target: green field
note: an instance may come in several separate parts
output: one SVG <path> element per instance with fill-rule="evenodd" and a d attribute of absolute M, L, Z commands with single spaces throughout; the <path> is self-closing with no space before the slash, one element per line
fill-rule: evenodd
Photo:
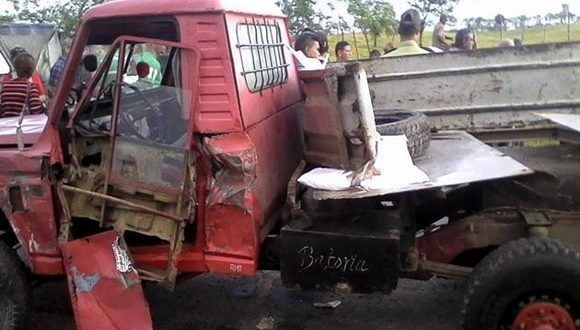
<path fill-rule="evenodd" d="M 526 44 L 534 44 L 560 42 L 568 41 L 568 37 L 567 26 L 549 26 L 545 28 L 541 27 L 527 28 L 523 33 L 523 38 L 522 37 L 522 30 L 514 30 L 504 31 L 502 38 L 522 38 Z M 496 47 L 501 40 L 499 31 L 481 32 L 477 33 L 478 48 L 485 48 Z M 362 59 L 367 58 L 369 53 L 364 36 L 360 33 L 356 33 L 356 43 L 358 47 L 358 57 Z M 393 36 L 388 36 L 382 35 L 377 42 L 377 46 L 374 47 L 372 37 L 369 40 L 371 50 L 375 48 L 380 50 L 389 42 L 393 41 L 395 45 L 399 42 L 398 36 L 393 39 Z M 571 41 L 580 41 L 580 24 L 571 25 Z M 353 56 L 357 58 L 357 50 L 353 41 L 353 33 L 345 34 L 344 39 L 350 43 L 353 51 Z M 431 30 L 433 29 L 428 27 L 423 36 L 423 43 L 426 45 L 431 45 L 432 35 Z M 342 39 L 342 35 L 334 35 L 329 38 L 331 53 L 333 53 L 335 44 Z M 446 35 L 454 37 L 456 33 L 449 31 Z"/>

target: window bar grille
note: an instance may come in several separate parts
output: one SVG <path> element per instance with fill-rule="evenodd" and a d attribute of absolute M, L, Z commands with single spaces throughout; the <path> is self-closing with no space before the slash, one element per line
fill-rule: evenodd
<path fill-rule="evenodd" d="M 269 87 L 282 84 L 288 77 L 288 68 L 291 64 L 287 64 L 284 51 L 285 44 L 282 41 L 281 29 L 274 23 L 269 22 L 265 19 L 261 22 L 253 18 L 250 23 L 246 17 L 241 25 L 245 25 L 248 39 L 248 43 L 238 44 L 237 46 L 240 50 L 240 55 L 243 57 L 242 49 L 247 49 L 251 58 L 251 69 L 245 67 L 247 63 L 242 59 L 242 74 L 245 78 L 246 84 L 250 87 L 248 76 L 252 75 L 254 79 L 252 86 L 252 91 L 262 91 Z M 239 42 L 239 31 L 236 31 L 238 36 Z"/>
<path fill-rule="evenodd" d="M 259 24 L 260 28 L 260 32 L 261 42 L 263 44 L 269 45 L 269 39 L 268 34 L 269 26 L 264 18 L 264 23 L 263 30 L 261 24 Z M 273 60 L 270 51 L 271 47 L 267 46 L 263 46 L 262 49 L 264 55 L 266 67 L 271 68 L 274 66 Z M 266 73 L 267 77 L 267 81 L 266 86 L 272 86 L 274 77 L 272 70 L 267 70 Z M 264 36 L 264 29 L 265 31 L 265 39 Z"/>
<path fill-rule="evenodd" d="M 253 17 L 252 20 L 253 25 L 254 29 L 255 35 L 254 43 L 258 44 L 259 46 L 260 39 L 259 41 L 258 29 L 260 28 L 255 19 Z M 258 62 L 256 62 L 260 65 L 257 67 L 261 67 L 262 61 L 262 57 L 260 51 L 260 47 L 258 46 L 253 46 L 256 51 L 258 58 Z M 264 86 L 265 76 L 264 77 L 265 70 L 261 71 L 260 72 L 260 88 L 259 90 L 261 93 Z M 254 70 L 256 67 L 255 62 L 254 64 Z M 257 83 L 256 85 L 254 89 L 258 88 L 257 87 Z M 257 82 L 257 78 L 256 81 Z"/>
<path fill-rule="evenodd" d="M 286 63 L 285 52 L 284 45 L 282 44 L 281 46 L 277 48 L 277 50 L 279 58 L 280 63 Z M 282 70 L 281 78 L 281 82 L 286 81 L 288 78 L 288 71 L 287 67 L 283 69 Z M 282 29 L 278 28 L 276 31 L 277 36 L 277 40 L 282 41 Z"/>

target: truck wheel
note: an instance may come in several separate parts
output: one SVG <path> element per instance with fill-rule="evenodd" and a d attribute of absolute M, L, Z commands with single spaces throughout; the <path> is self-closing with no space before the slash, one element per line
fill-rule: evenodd
<path fill-rule="evenodd" d="M 23 329 L 25 326 L 29 308 L 30 300 L 30 289 L 28 284 L 27 277 L 22 264 L 15 252 L 7 246 L 4 242 L 0 240 L 0 329 Z"/>
<path fill-rule="evenodd" d="M 464 300 L 463 319 L 463 327 L 470 330 L 495 329 L 558 329 L 569 330 L 580 329 L 580 267 L 580 247 L 545 238 L 536 237 L 512 242 L 490 253 L 475 269 L 469 282 Z"/>
<path fill-rule="evenodd" d="M 411 157 L 414 158 L 424 155 L 430 143 L 430 128 L 426 116 L 419 112 L 395 112 L 380 110 L 375 111 L 375 119 L 377 131 L 382 135 L 400 135 L 404 134 L 407 138 L 407 144 Z"/>

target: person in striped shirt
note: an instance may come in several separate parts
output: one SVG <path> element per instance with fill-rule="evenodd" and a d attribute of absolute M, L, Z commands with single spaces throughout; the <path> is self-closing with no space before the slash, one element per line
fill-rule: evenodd
<path fill-rule="evenodd" d="M 31 82 L 35 85 L 38 90 L 41 101 L 45 102 L 48 98 L 45 91 L 41 76 L 35 69 L 31 77 Z M 27 50 L 19 46 L 16 46 L 10 50 L 10 58 L 13 64 L 17 56 L 23 54 L 31 54 Z M 16 74 L 14 71 L 11 75 L 7 75 L 4 79 L 4 81 L 12 80 L 12 79 L 16 78 Z"/>
<path fill-rule="evenodd" d="M 35 69 L 35 60 L 30 54 L 21 54 L 16 57 L 14 64 L 16 72 L 16 78 L 12 80 L 3 82 L 1 87 L 0 98 L 0 117 L 19 116 L 22 111 L 26 111 L 26 107 L 29 114 L 38 114 L 43 113 L 43 108 L 36 85 L 29 81 Z"/>

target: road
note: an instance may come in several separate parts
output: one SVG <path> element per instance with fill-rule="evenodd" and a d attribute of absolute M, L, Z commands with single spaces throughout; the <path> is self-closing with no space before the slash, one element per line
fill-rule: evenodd
<path fill-rule="evenodd" d="M 460 313 L 464 282 L 436 279 L 425 282 L 404 279 L 399 282 L 399 287 L 390 295 L 379 294 L 361 295 L 285 290 L 281 286 L 278 272 L 264 271 L 254 278 L 204 275 L 179 281 L 174 294 L 156 285 L 145 285 L 145 291 L 149 301 L 155 328 L 160 329 L 254 329 L 264 317 L 273 317 L 275 329 L 423 329 L 459 329 Z M 74 329 L 74 319 L 68 299 L 66 283 L 62 280 L 41 283 L 33 291 L 33 309 L 29 329 Z M 325 302 L 339 299 L 341 303 L 336 309 L 325 309 L 313 306 L 313 302 Z"/>

